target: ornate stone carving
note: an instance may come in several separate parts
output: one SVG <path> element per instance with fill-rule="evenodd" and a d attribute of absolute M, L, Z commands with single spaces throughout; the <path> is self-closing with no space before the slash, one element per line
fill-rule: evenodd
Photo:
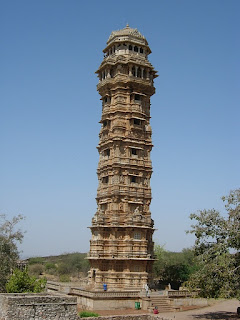
<path fill-rule="evenodd" d="M 96 290 L 102 289 L 102 279 L 108 284 L 108 290 L 140 290 L 151 278 L 151 269 L 153 262 L 153 248 L 152 235 L 154 231 L 149 207 L 151 200 L 150 180 L 152 171 L 151 163 L 149 156 L 152 146 L 149 108 L 145 108 L 146 104 L 150 105 L 150 97 L 155 91 L 153 80 L 157 75 L 147 56 L 151 51 L 146 40 L 138 31 L 128 26 L 121 30 L 112 32 L 107 43 L 107 47 L 103 50 L 106 56 L 97 71 L 100 81 L 97 87 L 103 103 L 102 125 L 98 149 L 100 156 L 97 173 L 99 181 L 96 198 L 98 206 L 97 212 L 92 219 L 90 250 L 88 257 L 91 265 L 89 283 Z M 95 232 L 99 233 L 96 239 Z M 131 273 L 130 270 L 139 270 Z"/>

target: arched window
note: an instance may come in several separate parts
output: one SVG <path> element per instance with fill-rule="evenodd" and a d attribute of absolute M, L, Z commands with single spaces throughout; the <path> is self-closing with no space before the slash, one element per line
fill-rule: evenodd
<path fill-rule="evenodd" d="M 132 45 L 129 45 L 129 50 L 133 51 L 132 50 Z"/>
<path fill-rule="evenodd" d="M 140 48 L 140 53 L 143 53 L 143 48 Z"/>
<path fill-rule="evenodd" d="M 136 52 L 138 52 L 138 47 L 136 45 L 134 48 L 135 53 Z"/>

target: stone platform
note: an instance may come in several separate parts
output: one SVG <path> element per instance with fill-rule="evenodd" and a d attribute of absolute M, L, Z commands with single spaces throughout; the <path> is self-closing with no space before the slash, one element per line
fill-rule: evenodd
<path fill-rule="evenodd" d="M 75 296 L 77 297 L 78 308 L 86 310 L 107 310 L 130 309 L 135 309 L 135 304 L 136 302 L 140 303 L 140 308 L 144 310 L 148 310 L 150 306 L 150 299 L 144 296 L 143 292 L 137 291 L 93 291 L 78 287 L 68 284 L 64 284 L 48 281 L 47 286 L 47 291 L 53 293 L 62 293 Z"/>

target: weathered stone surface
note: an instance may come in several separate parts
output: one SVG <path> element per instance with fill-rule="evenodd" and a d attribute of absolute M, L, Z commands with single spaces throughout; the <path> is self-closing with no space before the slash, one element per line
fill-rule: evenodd
<path fill-rule="evenodd" d="M 109 316 L 91 317 L 87 319 L 91 320 L 172 320 L 172 318 L 159 315 L 154 315 L 143 314 L 139 315 L 121 315 Z"/>
<path fill-rule="evenodd" d="M 150 210 L 151 196 L 150 180 L 152 172 L 152 166 L 150 158 L 150 154 L 152 147 L 150 119 L 150 98 L 155 92 L 153 81 L 157 76 L 155 70 L 147 58 L 151 51 L 146 40 L 138 31 L 127 26 L 123 29 L 112 33 L 104 50 L 104 59 L 97 71 L 99 82 L 97 88 L 101 96 L 102 104 L 101 130 L 99 135 L 100 139 L 98 147 L 99 155 L 99 163 L 97 171 L 99 183 L 97 194 L 97 211 L 92 219 L 90 249 L 88 257 L 91 267 L 89 274 L 89 282 L 90 288 L 96 290 L 103 289 L 103 283 L 107 284 L 107 290 L 141 290 L 151 279 L 152 264 L 154 260 L 152 235 L 154 231 Z"/>
<path fill-rule="evenodd" d="M 43 294 L 0 294 L 0 320 L 41 320 L 45 319 L 52 320 L 74 320 L 78 319 L 77 312 L 77 301 L 76 297 L 56 296 L 49 295 Z"/>

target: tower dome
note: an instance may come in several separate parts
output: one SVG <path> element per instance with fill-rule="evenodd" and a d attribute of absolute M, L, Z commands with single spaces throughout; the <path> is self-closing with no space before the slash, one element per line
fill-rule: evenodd
<path fill-rule="evenodd" d="M 124 38 L 125 36 L 125 39 L 120 39 L 122 40 L 126 40 L 130 38 L 135 38 L 139 41 L 143 41 L 142 42 L 147 44 L 147 42 L 144 36 L 135 28 L 130 28 L 128 24 L 127 25 L 127 26 L 121 30 L 113 31 L 112 32 L 107 42 L 107 44 L 108 44 L 114 40 L 115 38 L 122 37 Z"/>
<path fill-rule="evenodd" d="M 141 46 L 147 49 L 146 51 L 148 54 L 152 52 L 151 51 L 148 45 L 148 43 L 144 36 L 135 28 L 130 28 L 128 24 L 126 24 L 128 25 L 124 28 L 120 30 L 114 31 L 111 33 L 107 42 L 107 46 L 103 51 L 105 54 L 113 45 L 118 46 L 124 43 L 129 43 Z"/>

